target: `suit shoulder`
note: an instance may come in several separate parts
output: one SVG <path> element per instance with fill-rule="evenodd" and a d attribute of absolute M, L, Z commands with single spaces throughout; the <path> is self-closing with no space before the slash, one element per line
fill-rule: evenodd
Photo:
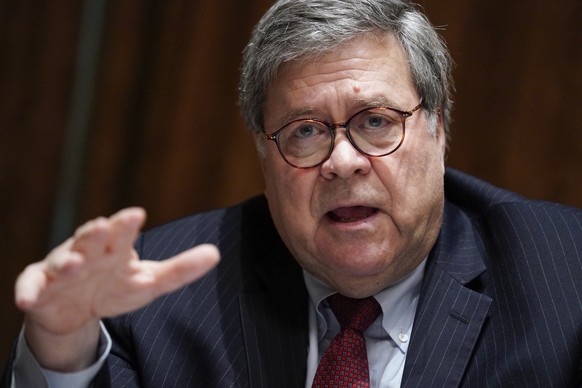
<path fill-rule="evenodd" d="M 531 254 L 530 248 L 538 252 L 550 250 L 555 253 L 567 251 L 567 256 L 577 256 L 581 261 L 582 251 L 582 209 L 545 201 L 532 200 L 506 190 L 501 189 L 478 179 L 454 170 L 448 169 L 447 173 L 445 190 L 448 204 L 459 209 L 468 216 L 484 241 L 493 242 L 498 249 L 505 250 L 513 250 L 518 249 Z"/>
<path fill-rule="evenodd" d="M 471 216 L 479 215 L 480 213 L 494 205 L 502 203 L 516 203 L 524 201 L 525 197 L 507 190 L 502 189 L 473 176 L 451 168 L 447 168 L 445 176 L 445 196 L 448 202 L 453 204 L 462 209 Z"/>
<path fill-rule="evenodd" d="M 553 214 L 568 217 L 578 218 L 582 217 L 582 209 L 580 209 L 556 203 L 546 201 L 534 200 L 513 192 L 495 186 L 483 180 L 451 168 L 447 168 L 445 179 L 445 194 L 447 202 L 461 209 L 472 218 L 481 217 L 485 214 L 496 209 L 511 209 L 528 213 Z"/>
<path fill-rule="evenodd" d="M 245 235 L 261 233 L 267 234 L 272 228 L 265 196 L 256 196 L 233 206 L 215 209 L 186 216 L 154 227 L 142 233 L 136 245 L 138 252 L 150 258 L 161 258 L 168 257 L 202 243 L 211 243 L 220 246 L 225 240 L 233 242 L 238 241 Z"/>

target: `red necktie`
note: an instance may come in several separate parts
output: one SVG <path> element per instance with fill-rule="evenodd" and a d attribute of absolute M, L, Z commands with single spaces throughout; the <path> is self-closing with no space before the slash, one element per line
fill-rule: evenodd
<path fill-rule="evenodd" d="M 327 299 L 341 327 L 341 331 L 333 339 L 322 357 L 313 382 L 313 388 L 341 387 L 370 387 L 369 372 L 365 340 L 363 333 L 379 315 L 381 308 L 376 300 L 372 297 L 361 299 L 354 299 L 338 294 L 334 294 Z"/>

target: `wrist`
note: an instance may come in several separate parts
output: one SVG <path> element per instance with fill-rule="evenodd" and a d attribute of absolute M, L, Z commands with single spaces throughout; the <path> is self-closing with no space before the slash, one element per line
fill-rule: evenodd
<path fill-rule="evenodd" d="M 25 318 L 24 334 L 28 347 L 41 367 L 52 371 L 64 373 L 74 372 L 82 370 L 90 366 L 97 360 L 100 330 L 99 320 L 90 322 L 73 332 L 69 333 L 53 333 L 45 329 L 42 325 Z"/>

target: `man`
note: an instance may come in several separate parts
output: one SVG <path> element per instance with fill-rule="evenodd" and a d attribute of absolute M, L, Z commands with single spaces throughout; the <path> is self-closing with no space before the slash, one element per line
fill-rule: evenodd
<path fill-rule="evenodd" d="M 265 197 L 257 197 L 232 208 L 196 215 L 157 228 L 136 237 L 146 215 L 139 209 L 127 209 L 111 217 L 88 222 L 43 261 L 29 266 L 17 280 L 16 302 L 26 313 L 25 324 L 4 384 L 72 386 L 223 387 L 259 387 L 341 386 L 337 379 L 353 374 L 357 386 L 572 386 L 582 384 L 582 211 L 528 200 L 452 170 L 445 171 L 444 161 L 451 107 L 450 58 L 443 43 L 423 15 L 408 2 L 396 0 L 282 0 L 273 5 L 258 24 L 245 51 L 240 86 L 241 107 L 254 136 L 266 184 Z M 357 316 L 367 327 L 349 327 L 343 313 L 363 301 L 374 314 Z M 349 356 L 354 370 L 336 375 L 338 350 Z"/>

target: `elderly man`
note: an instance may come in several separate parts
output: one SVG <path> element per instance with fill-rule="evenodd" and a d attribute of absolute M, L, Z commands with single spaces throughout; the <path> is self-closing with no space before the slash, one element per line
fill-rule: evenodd
<path fill-rule="evenodd" d="M 451 107 L 450 58 L 445 46 L 426 18 L 409 2 L 397 0 L 282 0 L 275 3 L 258 24 L 245 51 L 240 86 L 240 104 L 254 136 L 266 184 L 265 194 L 236 206 L 186 218 L 137 235 L 145 216 L 141 209 L 127 209 L 111 217 L 88 222 L 43 261 L 29 266 L 17 280 L 16 301 L 27 317 L 4 382 L 12 385 L 186 387 L 250 387 L 542 386 L 570 386 L 582 383 L 582 211 L 557 205 L 530 201 L 444 167 Z"/>

